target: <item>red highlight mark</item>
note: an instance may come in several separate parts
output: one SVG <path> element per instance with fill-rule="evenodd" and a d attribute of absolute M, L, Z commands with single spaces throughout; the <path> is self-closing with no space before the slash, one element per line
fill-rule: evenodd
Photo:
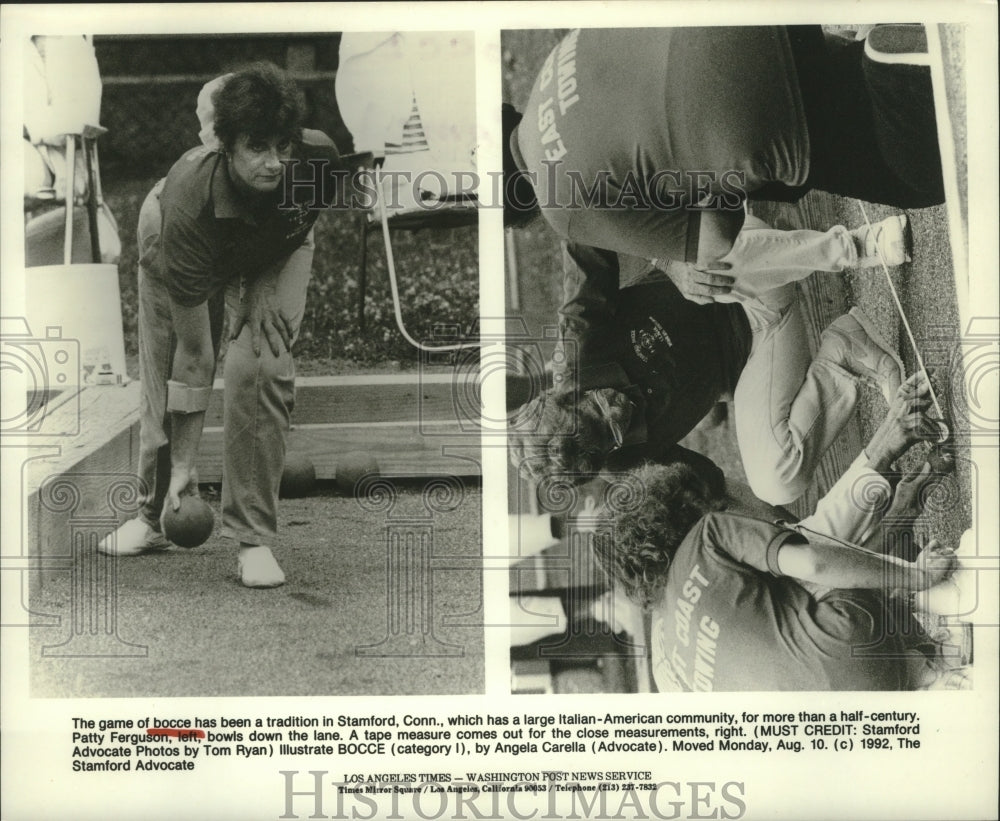
<path fill-rule="evenodd" d="M 197 728 L 190 729 L 172 728 L 154 728 L 147 728 L 147 735 L 154 737 L 163 736 L 170 737 L 174 737 L 181 741 L 190 740 L 200 740 L 206 737 L 205 731 Z"/>

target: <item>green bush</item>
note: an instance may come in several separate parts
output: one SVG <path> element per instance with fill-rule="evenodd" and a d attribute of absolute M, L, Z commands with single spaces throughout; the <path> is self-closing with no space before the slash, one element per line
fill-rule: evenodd
<path fill-rule="evenodd" d="M 385 366 L 415 366 L 419 352 L 405 341 L 396 327 L 381 232 L 372 232 L 368 239 L 368 271 L 365 304 L 366 331 L 361 334 L 358 319 L 361 235 L 361 213 L 331 211 L 321 215 L 316 227 L 317 245 L 305 314 L 295 352 L 301 371 L 328 372 Z M 457 326 L 465 331 L 478 319 L 478 240 L 475 226 L 448 230 L 426 229 L 416 232 L 394 232 L 393 245 L 404 321 L 410 334 L 417 340 L 429 340 L 444 326 Z M 123 248 L 119 269 L 126 352 L 131 358 L 137 354 L 136 245 L 136 224 L 139 208 L 156 179 L 105 181 L 104 195 L 118 222 Z"/>

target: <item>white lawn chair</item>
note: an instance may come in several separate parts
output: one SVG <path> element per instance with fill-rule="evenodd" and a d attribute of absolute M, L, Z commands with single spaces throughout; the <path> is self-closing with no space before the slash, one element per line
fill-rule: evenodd
<path fill-rule="evenodd" d="M 342 37 L 337 82 L 337 96 L 341 114 L 354 139 L 356 151 L 370 151 L 381 160 L 372 168 L 376 201 L 361 220 L 361 236 L 358 321 L 363 332 L 367 276 L 368 235 L 381 228 L 396 322 L 403 338 L 422 352 L 464 349 L 469 343 L 428 345 L 415 339 L 405 326 L 399 293 L 399 278 L 392 246 L 392 232 L 475 225 L 478 220 L 478 200 L 475 192 L 448 188 L 448 182 L 473 179 L 475 143 L 474 43 L 470 34 L 382 33 L 346 34 Z M 423 173 L 433 186 L 417 188 L 411 183 Z M 409 180 L 400 177 L 399 173 L 409 173 Z"/>
<path fill-rule="evenodd" d="M 87 37 L 34 37 L 26 73 L 25 147 L 27 168 L 43 166 L 40 174 L 26 175 L 26 183 L 44 182 L 25 189 L 25 288 L 27 321 L 37 334 L 49 328 L 60 329 L 62 338 L 79 340 L 81 360 L 79 374 L 61 373 L 70 384 L 122 384 L 127 382 L 117 261 L 121 249 L 115 221 L 102 198 L 96 140 L 106 131 L 99 124 L 101 85 L 94 52 Z"/>

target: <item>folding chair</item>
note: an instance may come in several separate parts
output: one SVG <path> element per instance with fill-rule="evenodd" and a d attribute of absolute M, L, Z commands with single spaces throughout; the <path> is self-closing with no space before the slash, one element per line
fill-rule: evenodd
<path fill-rule="evenodd" d="M 76 196 L 60 196 L 55 186 L 43 188 L 26 195 L 26 207 L 44 206 L 50 204 L 64 204 L 64 209 L 51 209 L 28 218 L 25 225 L 27 267 L 88 262 L 101 263 L 104 257 L 101 234 L 102 222 L 106 232 L 104 245 L 113 245 L 113 238 L 106 235 L 118 229 L 104 202 L 100 182 L 97 139 L 107 131 L 101 126 L 86 125 L 80 134 L 66 134 L 65 139 L 66 189 L 72 191 L 75 184 L 78 151 L 85 157 L 86 193 L 84 201 L 85 225 L 81 226 L 76 210 Z M 61 248 L 53 243 L 55 227 L 59 223 L 63 223 Z M 82 237 L 76 233 L 81 228 L 86 229 L 86 236 Z"/>
<path fill-rule="evenodd" d="M 447 229 L 477 224 L 477 197 L 467 191 L 414 191 L 411 184 L 423 171 L 443 182 L 446 171 L 474 172 L 472 155 L 475 145 L 474 39 L 452 32 L 436 35 L 401 32 L 346 33 L 342 38 L 337 79 L 338 102 L 344 121 L 354 138 L 356 151 L 367 150 L 384 160 L 372 169 L 376 199 L 361 219 L 361 233 L 358 322 L 363 331 L 365 326 L 364 305 L 367 289 L 368 235 L 381 227 L 397 326 L 406 341 L 423 351 L 446 351 L 468 347 L 468 343 L 449 345 L 426 345 L 417 341 L 405 326 L 400 305 L 399 278 L 392 246 L 392 232 L 400 231 L 416 232 L 430 227 Z M 410 178 L 403 184 L 393 172 L 410 171 Z"/>
<path fill-rule="evenodd" d="M 25 280 L 26 316 L 31 330 L 47 339 L 62 339 L 60 356 L 51 375 L 57 387 L 123 383 L 127 381 L 117 260 L 121 248 L 114 219 L 102 199 L 96 140 L 106 131 L 96 123 L 100 115 L 101 79 L 90 39 L 78 36 L 42 36 L 33 38 L 34 49 L 28 49 L 25 75 L 29 93 L 24 114 L 26 163 L 41 172 L 25 192 Z M 64 354 L 69 350 L 79 351 L 79 361 Z M 81 170 L 86 179 L 83 188 L 76 185 Z M 40 208 L 62 205 L 39 214 Z"/>
<path fill-rule="evenodd" d="M 64 339 L 76 339 L 80 342 L 82 368 L 79 374 L 66 374 L 67 380 L 79 376 L 81 384 L 127 384 L 123 327 L 117 262 L 103 262 L 100 219 L 111 220 L 107 227 L 117 242 L 117 230 L 112 217 L 104 217 L 106 207 L 101 198 L 96 140 L 106 130 L 97 126 L 84 126 L 82 133 L 66 135 L 66 195 L 63 208 L 56 208 L 28 220 L 25 227 L 25 282 L 27 316 L 32 329 L 59 327 Z M 86 157 L 87 191 L 84 206 L 86 226 L 80 224 L 74 193 L 77 147 Z M 81 241 L 82 227 L 87 234 Z M 60 202 L 53 194 L 52 202 Z"/>
<path fill-rule="evenodd" d="M 468 343 L 432 346 L 419 342 L 407 330 L 402 314 L 397 273 L 391 235 L 393 231 L 417 232 L 426 229 L 452 229 L 476 224 L 478 220 L 478 200 L 474 195 L 462 193 L 436 198 L 434 207 L 425 207 L 425 203 L 413 203 L 395 208 L 391 205 L 398 201 L 398 191 L 389 193 L 388 188 L 394 181 L 393 177 L 383 175 L 379 168 L 374 168 L 375 200 L 372 208 L 361 217 L 358 321 L 361 332 L 365 330 L 365 304 L 367 285 L 368 236 L 372 231 L 381 229 L 396 323 L 404 339 L 419 350 L 430 352 L 463 349 Z"/>
<path fill-rule="evenodd" d="M 27 266 L 94 262 L 114 262 L 120 253 L 116 222 L 102 199 L 96 140 L 107 131 L 99 125 L 102 85 L 94 48 L 88 36 L 38 36 L 32 38 L 33 47 L 26 50 L 25 80 L 26 92 L 24 118 L 26 242 Z M 59 235 L 64 213 L 50 205 L 67 205 L 64 237 L 60 246 Z M 85 212 L 79 215 L 74 209 L 82 203 Z"/>

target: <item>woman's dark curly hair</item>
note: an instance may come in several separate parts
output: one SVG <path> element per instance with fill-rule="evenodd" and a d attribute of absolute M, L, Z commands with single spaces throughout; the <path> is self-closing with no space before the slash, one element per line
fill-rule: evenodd
<path fill-rule="evenodd" d="M 605 400 L 613 417 L 619 420 L 623 428 L 628 427 L 632 407 L 626 395 L 610 387 L 585 391 L 578 402 L 576 392 L 553 390 L 544 392 L 520 409 L 512 422 L 509 440 L 509 451 L 511 462 L 525 478 L 537 481 L 556 476 L 580 485 L 594 478 L 604 467 L 609 451 L 610 433 L 607 420 L 594 400 L 598 394 Z"/>
<path fill-rule="evenodd" d="M 599 529 L 606 537 L 592 540 L 596 559 L 613 584 L 620 586 L 632 601 L 647 610 L 658 602 L 666 582 L 667 572 L 676 550 L 693 526 L 707 513 L 724 509 L 725 499 L 705 476 L 685 462 L 675 462 L 668 465 L 647 464 L 629 473 L 639 489 L 638 502 L 615 510 L 605 510 L 603 524 Z"/>
<path fill-rule="evenodd" d="M 255 140 L 286 139 L 296 142 L 301 139 L 304 102 L 302 93 L 294 81 L 283 71 L 271 63 L 261 62 L 247 66 L 231 76 L 213 96 L 215 134 L 227 152 L 232 150 L 238 137 L 244 134 Z"/>

